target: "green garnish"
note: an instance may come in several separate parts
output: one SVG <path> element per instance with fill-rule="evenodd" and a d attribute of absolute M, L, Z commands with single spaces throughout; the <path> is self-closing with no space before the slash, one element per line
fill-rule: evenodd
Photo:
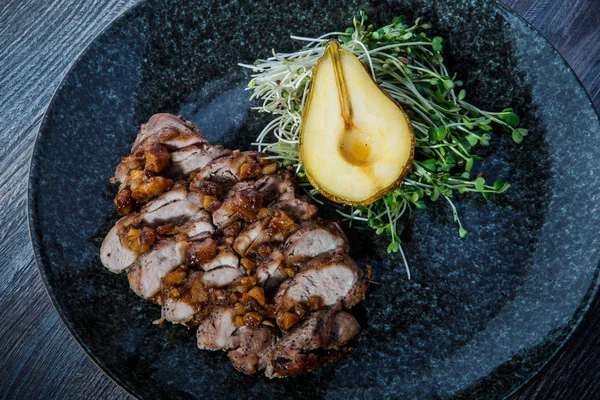
<path fill-rule="evenodd" d="M 394 18 L 392 23 L 376 30 L 370 25 L 366 26 L 367 16 L 361 11 L 353 20 L 353 27 L 343 32 L 331 32 L 317 38 L 291 37 L 308 43 L 303 49 L 292 53 L 274 53 L 271 58 L 256 61 L 254 65 L 241 65 L 255 71 L 248 86 L 253 92 L 250 99 L 261 100 L 262 104 L 254 109 L 274 116 L 259 135 L 255 144 L 260 151 L 271 153 L 281 164 L 294 167 L 298 177 L 310 196 L 319 202 L 318 193 L 307 181 L 298 157 L 298 149 L 302 112 L 310 86 L 312 71 L 331 39 L 337 39 L 345 49 L 356 55 L 366 66 L 377 83 L 392 97 L 401 104 L 411 120 L 416 138 L 415 156 L 412 171 L 398 187 L 368 206 L 352 207 L 334 204 L 338 213 L 347 220 L 364 222 L 379 235 L 385 233 L 391 235 L 387 252 L 401 252 L 410 279 L 410 274 L 397 229 L 398 220 L 411 208 L 425 209 L 424 198 L 434 202 L 441 198 L 449 203 L 461 239 L 467 237 L 467 231 L 462 225 L 452 199 L 453 193 L 477 192 L 487 199 L 494 193 L 503 193 L 511 186 L 500 179 L 490 185 L 483 177 L 472 177 L 472 170 L 475 160 L 483 160 L 473 152 L 480 146 L 489 146 L 493 125 L 499 126 L 511 134 L 514 142 L 521 143 L 528 130 L 519 127 L 519 117 L 510 107 L 498 112 L 484 111 L 465 101 L 466 93 L 456 75 L 450 76 L 442 57 L 443 39 L 438 36 L 431 38 L 424 32 L 432 27 L 418 19 L 413 26 L 406 25 L 404 16 Z"/>

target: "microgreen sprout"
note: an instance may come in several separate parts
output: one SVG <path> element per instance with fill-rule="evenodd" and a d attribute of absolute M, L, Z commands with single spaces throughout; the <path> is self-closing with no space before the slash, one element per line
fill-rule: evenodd
<path fill-rule="evenodd" d="M 252 91 L 251 100 L 258 101 L 257 111 L 270 114 L 274 117 L 258 136 L 255 145 L 285 166 L 293 167 L 303 187 L 316 201 L 321 202 L 317 192 L 307 181 L 298 154 L 299 137 L 302 120 L 302 112 L 309 91 L 313 68 L 324 53 L 327 43 L 336 38 L 345 49 L 357 56 L 383 90 L 400 103 L 410 118 L 416 139 L 415 155 L 411 172 L 399 186 L 368 206 L 352 207 L 336 205 L 339 215 L 350 222 L 366 223 L 377 235 L 386 234 L 391 238 L 387 252 L 400 252 L 410 279 L 410 274 L 398 232 L 400 218 L 409 210 L 426 208 L 425 200 L 434 201 L 443 198 L 449 204 L 460 237 L 465 238 L 468 232 L 461 223 L 452 198 L 454 193 L 476 192 L 488 200 L 492 194 L 504 193 L 511 185 L 500 180 L 490 184 L 481 176 L 473 176 L 472 169 L 476 160 L 482 160 L 474 151 L 478 146 L 489 146 L 493 129 L 499 127 L 512 135 L 514 142 L 521 143 L 528 131 L 519 127 L 520 119 L 511 107 L 498 112 L 484 111 L 465 101 L 466 95 L 462 82 L 448 72 L 442 55 L 443 39 L 438 36 L 431 38 L 425 33 L 432 26 L 417 19 L 413 25 L 408 25 L 402 15 L 394 18 L 391 24 L 376 29 L 366 24 L 367 16 L 362 10 L 353 20 L 353 26 L 342 32 L 331 32 L 315 38 L 291 37 L 306 44 L 302 49 L 291 53 L 274 53 L 270 58 L 257 60 L 253 65 L 239 64 L 254 71 L 248 87 Z"/>

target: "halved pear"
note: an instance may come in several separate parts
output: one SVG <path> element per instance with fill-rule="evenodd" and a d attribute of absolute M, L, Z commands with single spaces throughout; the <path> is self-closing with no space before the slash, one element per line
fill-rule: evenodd
<path fill-rule="evenodd" d="M 324 54 L 313 69 L 312 83 L 304 109 L 300 138 L 300 157 L 311 184 L 326 197 L 335 202 L 352 205 L 367 205 L 382 197 L 385 193 L 398 185 L 410 171 L 414 154 L 415 139 L 410 122 L 400 105 L 379 88 L 358 58 L 351 53 L 341 48 L 338 42 L 334 41 L 328 45 Z"/>

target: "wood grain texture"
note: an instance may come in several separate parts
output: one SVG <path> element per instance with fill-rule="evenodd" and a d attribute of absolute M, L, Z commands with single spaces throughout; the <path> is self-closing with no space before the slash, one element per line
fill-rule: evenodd
<path fill-rule="evenodd" d="M 0 322 L 0 398 L 21 399 L 113 399 L 128 398 L 127 394 L 107 378 L 85 355 L 62 325 L 43 288 L 34 263 L 28 232 L 26 213 L 26 195 L 29 160 L 36 132 L 53 93 L 70 66 L 88 43 L 117 16 L 138 0 L 56 0 L 49 2 L 38 0 L 0 0 L 0 155 Z M 528 20 L 554 45 L 570 64 L 590 94 L 596 106 L 600 108 L 600 0 L 503 0 L 506 4 Z M 600 334 L 596 331 L 600 323 L 600 299 L 596 299 L 590 313 L 558 358 L 519 395 L 519 399 L 600 399 Z"/>

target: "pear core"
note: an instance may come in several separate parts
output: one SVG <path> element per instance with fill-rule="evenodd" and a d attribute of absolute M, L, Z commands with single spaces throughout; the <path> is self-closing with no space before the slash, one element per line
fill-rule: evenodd
<path fill-rule="evenodd" d="M 311 184 L 330 200 L 340 203 L 354 205 L 367 205 L 378 199 L 401 182 L 410 170 L 414 154 L 415 139 L 410 122 L 399 104 L 382 91 L 356 56 L 340 47 L 339 43 L 334 41 L 328 45 L 324 54 L 313 69 L 312 83 L 304 110 L 300 138 L 300 156 Z"/>

